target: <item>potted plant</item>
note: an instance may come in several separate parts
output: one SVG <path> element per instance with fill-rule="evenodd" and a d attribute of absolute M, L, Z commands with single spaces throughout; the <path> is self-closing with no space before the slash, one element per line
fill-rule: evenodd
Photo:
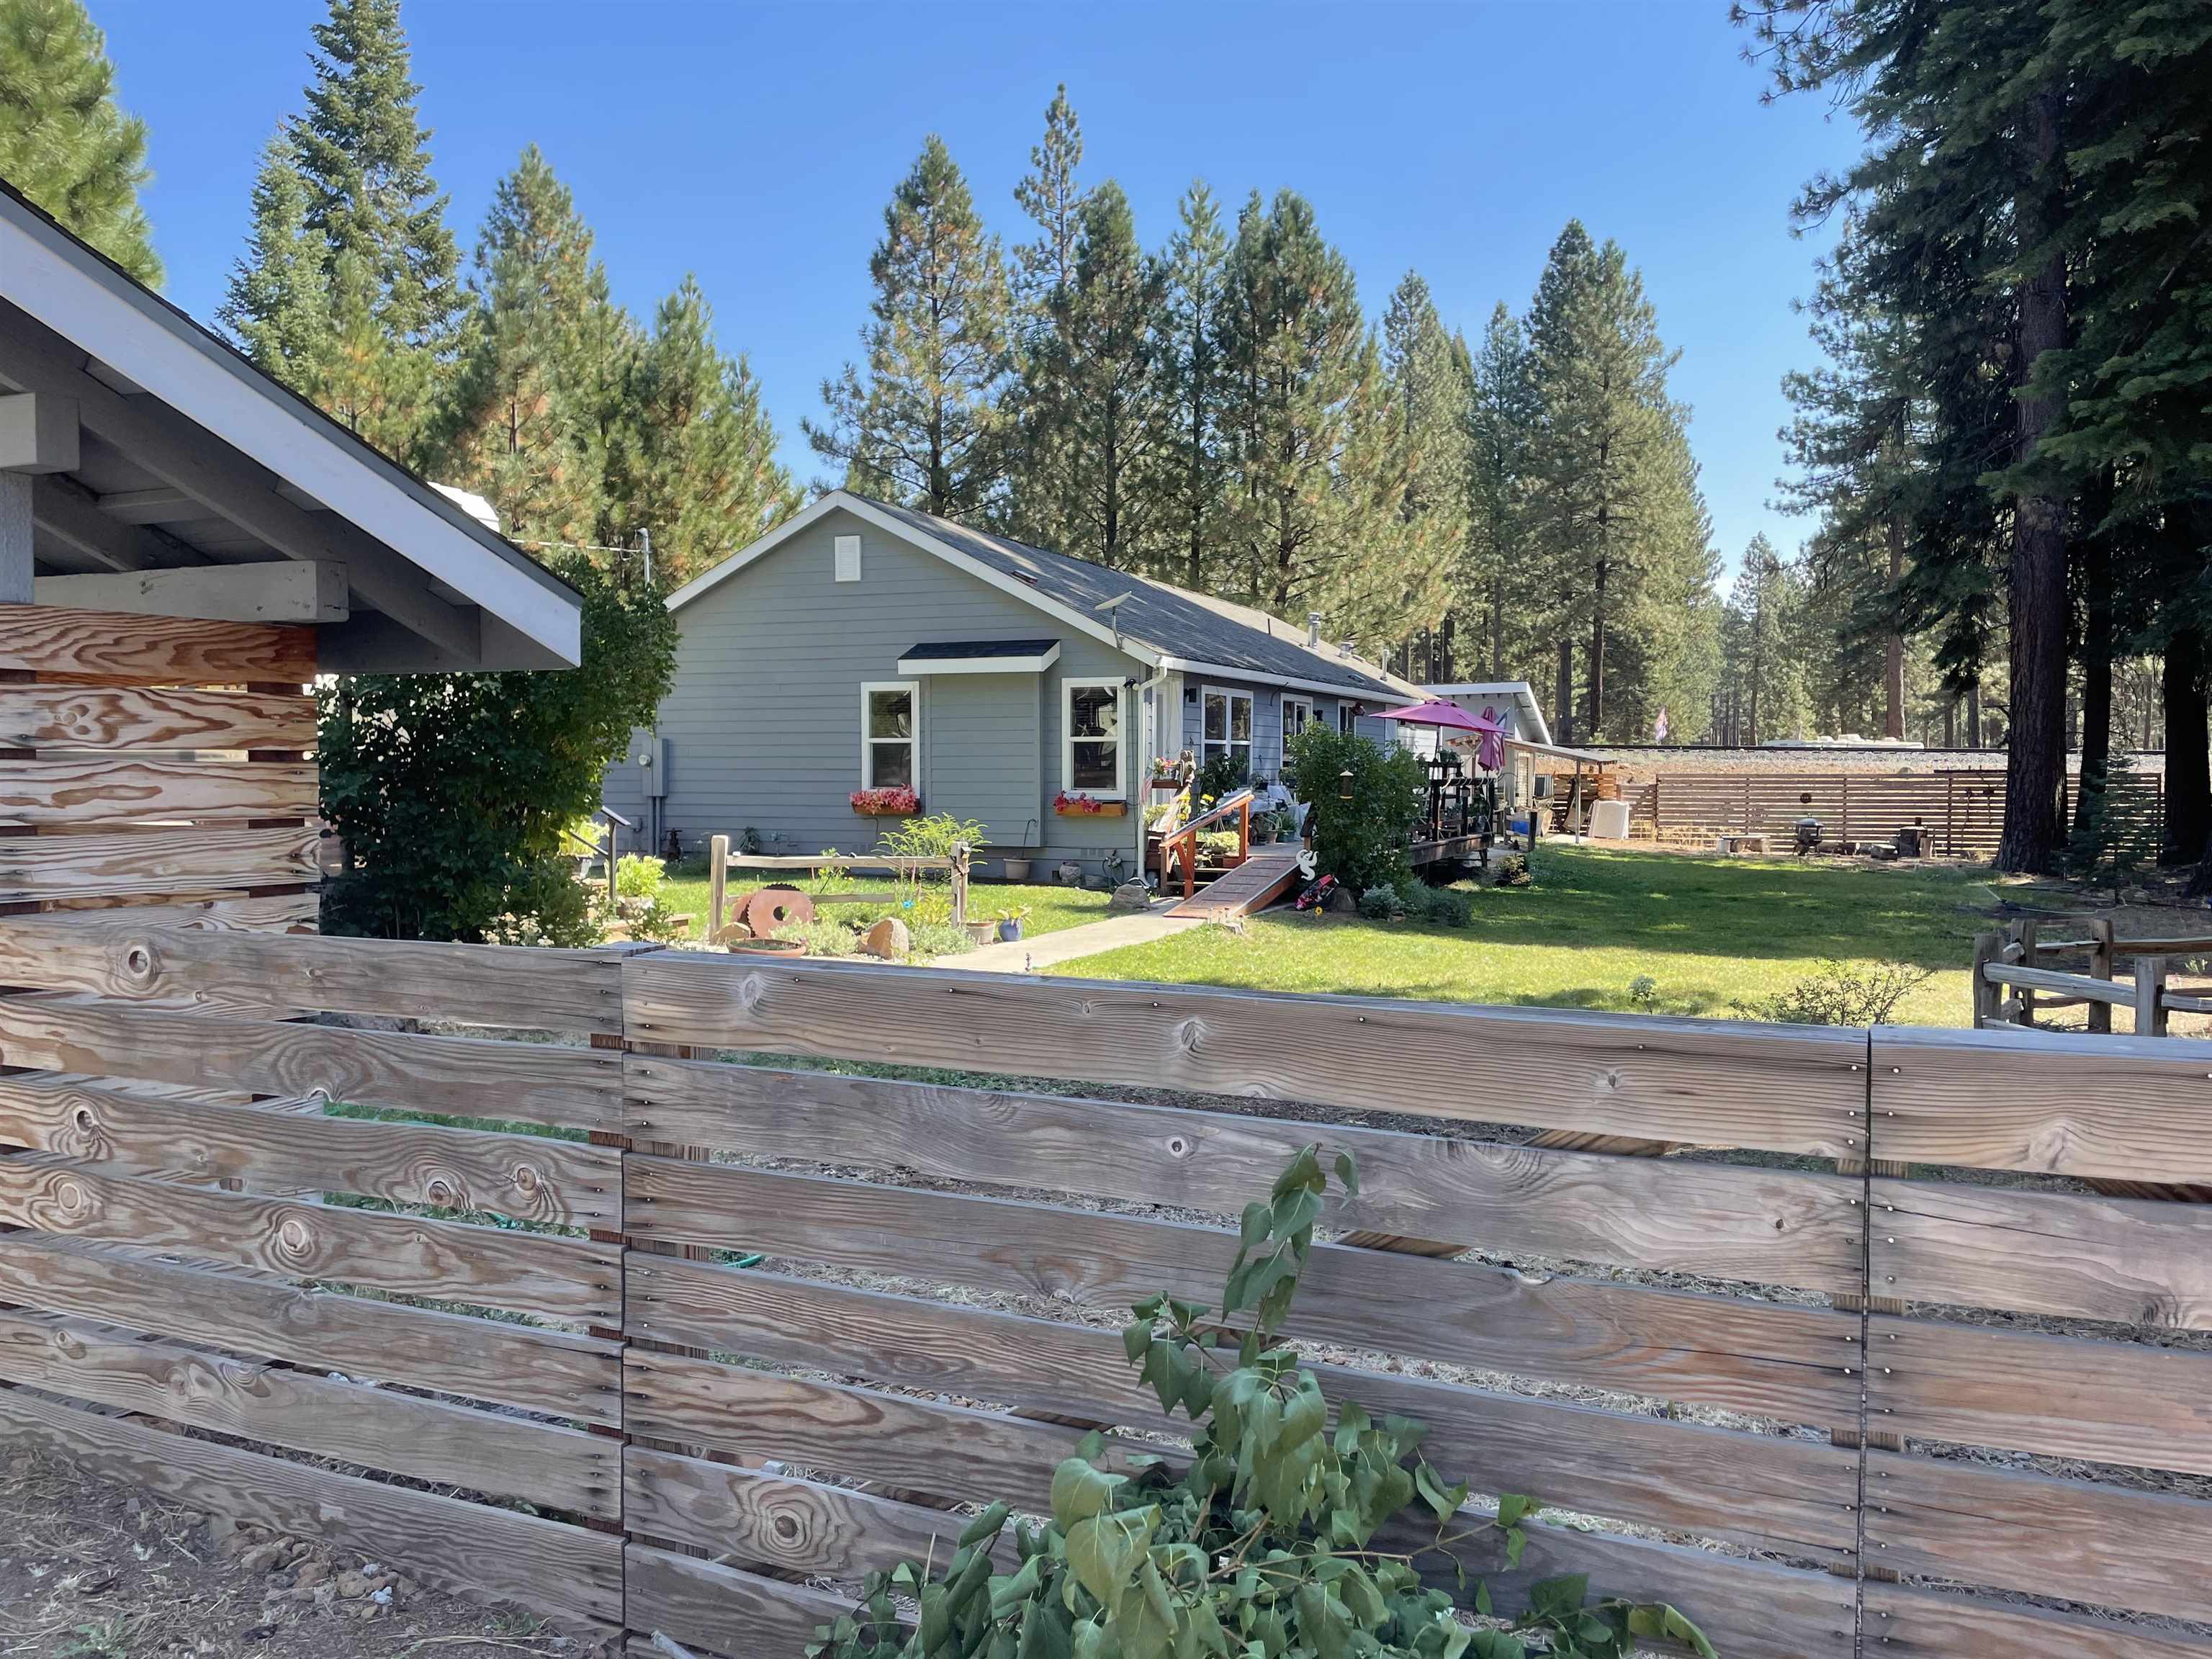
<path fill-rule="evenodd" d="M 1007 882 L 1018 884 L 1029 882 L 1033 861 L 1025 858 L 1007 857 L 1000 860 L 1001 872 Z"/>
<path fill-rule="evenodd" d="M 916 791 L 906 787 L 887 787 L 877 788 L 864 788 L 852 792 L 848 799 L 852 809 L 857 815 L 890 817 L 910 817 L 920 814 L 921 804 Z"/>
<path fill-rule="evenodd" d="M 1030 913 L 1029 907 L 1015 907 L 998 912 L 995 919 L 997 937 L 1003 942 L 1018 942 L 1024 936 L 1024 922 Z"/>

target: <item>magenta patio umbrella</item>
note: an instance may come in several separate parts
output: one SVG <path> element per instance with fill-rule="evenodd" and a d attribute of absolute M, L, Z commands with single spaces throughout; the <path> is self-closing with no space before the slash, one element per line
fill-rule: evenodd
<path fill-rule="evenodd" d="M 1486 769 L 1497 770 L 1501 758 L 1504 726 L 1495 719 L 1473 714 L 1456 704 L 1439 699 L 1431 699 L 1407 707 L 1377 712 L 1376 718 L 1476 734 L 1480 739 L 1477 759 Z"/>

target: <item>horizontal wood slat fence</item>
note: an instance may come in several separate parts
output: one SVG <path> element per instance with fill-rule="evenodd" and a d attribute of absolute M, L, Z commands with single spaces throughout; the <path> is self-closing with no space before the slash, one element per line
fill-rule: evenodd
<path fill-rule="evenodd" d="M 1779 848 L 1786 850 L 1796 821 L 1808 815 L 1819 818 L 1828 840 L 1889 842 L 1903 829 L 1919 825 L 1926 833 L 1928 850 L 1938 855 L 1985 858 L 1996 853 L 2003 825 L 2005 774 L 2002 769 L 1962 770 L 1887 775 L 1860 772 L 1668 772 L 1621 785 L 1621 794 L 1631 802 L 1631 823 L 1648 823 L 1659 834 L 1686 830 L 1780 836 Z"/>
<path fill-rule="evenodd" d="M 1525 1490 L 1576 1520 L 1543 1523 L 1518 1566 L 1462 1545 L 1503 1608 L 1559 1571 L 1680 1603 L 1730 1656 L 2055 1653 L 2211 1659 L 2212 1216 L 2212 1069 L 2182 1042 L 1907 1030 L 1821 1030 L 999 976 L 623 949 L 568 953 L 246 934 L 112 913 L 1 921 L 0 1191 L 0 1437 L 46 1443 L 98 1469 L 534 1610 L 648 1654 L 653 1632 L 703 1654 L 792 1656 L 869 1569 L 948 1551 L 972 1499 L 1044 1507 L 1053 1465 L 1096 1428 L 1110 1459 L 1176 1454 L 1171 1430 L 1124 1362 L 1115 1321 L 1155 1289 L 1217 1302 L 1237 1211 L 1308 1140 L 1358 1156 L 1362 1192 L 1329 1212 L 1290 1328 L 1333 1395 L 1430 1423 L 1429 1455 L 1487 1494 Z"/>

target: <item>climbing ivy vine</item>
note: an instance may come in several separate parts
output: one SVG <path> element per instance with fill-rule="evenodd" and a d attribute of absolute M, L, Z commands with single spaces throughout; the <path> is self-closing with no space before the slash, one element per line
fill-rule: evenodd
<path fill-rule="evenodd" d="M 1395 1414 L 1376 1419 L 1352 1401 L 1331 1413 L 1319 1381 L 1280 1340 L 1330 1183 L 1315 1146 L 1291 1161 L 1267 1200 L 1247 1206 L 1221 1309 L 1158 1295 L 1137 1305 L 1123 1334 L 1127 1358 L 1170 1416 L 1181 1410 L 1194 1425 L 1189 1464 L 1151 1460 L 1127 1476 L 1097 1467 L 1103 1443 L 1094 1435 L 1054 1472 L 1049 1522 L 1031 1527 L 995 1503 L 967 1526 L 941 1575 L 913 1562 L 872 1577 L 856 1610 L 817 1631 L 809 1659 L 1621 1659 L 1644 1640 L 1668 1640 L 1712 1659 L 1711 1643 L 1673 1607 L 1593 1595 L 1584 1577 L 1553 1577 L 1531 1587 L 1525 1610 L 1510 1621 L 1493 1619 L 1487 1585 L 1468 1586 L 1457 1563 L 1462 1546 L 1494 1532 L 1509 1564 L 1519 1564 L 1535 1502 L 1507 1495 L 1492 1515 L 1463 1511 L 1468 1485 L 1448 1480 L 1420 1452 L 1425 1425 Z M 1357 1167 L 1340 1155 L 1333 1168 L 1344 1193 L 1357 1195 Z"/>

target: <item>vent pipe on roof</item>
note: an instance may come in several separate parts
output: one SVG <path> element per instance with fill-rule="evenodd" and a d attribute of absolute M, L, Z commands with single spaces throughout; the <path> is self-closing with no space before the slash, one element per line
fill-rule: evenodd
<path fill-rule="evenodd" d="M 1322 613 L 1317 611 L 1309 612 L 1309 628 L 1306 643 L 1309 648 L 1317 648 L 1321 643 L 1321 632 L 1322 623 Z"/>
<path fill-rule="evenodd" d="M 1354 641 L 1352 637 L 1346 636 L 1340 641 L 1340 654 L 1343 659 L 1351 659 L 1354 655 Z"/>

